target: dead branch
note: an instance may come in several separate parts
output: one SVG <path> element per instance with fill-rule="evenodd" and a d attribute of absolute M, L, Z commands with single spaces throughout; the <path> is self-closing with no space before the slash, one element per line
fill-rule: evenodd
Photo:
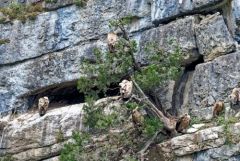
<path fill-rule="evenodd" d="M 176 119 L 172 117 L 173 118 L 168 118 L 159 110 L 158 109 L 148 98 L 137 83 L 132 77 L 133 84 L 136 88 L 139 93 L 144 100 L 145 98 L 144 102 L 149 106 L 149 108 L 155 116 L 157 116 L 163 123 L 165 129 L 171 132 L 171 135 L 175 135 L 177 133 L 176 130 L 176 125 L 177 121 Z"/>

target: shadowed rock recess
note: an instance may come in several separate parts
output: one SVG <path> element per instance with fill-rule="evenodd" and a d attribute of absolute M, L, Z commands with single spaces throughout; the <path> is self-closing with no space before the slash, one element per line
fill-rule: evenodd
<path fill-rule="evenodd" d="M 194 117 L 205 121 L 212 118 L 212 107 L 216 101 L 227 101 L 232 89 L 238 86 L 240 82 L 240 0 L 88 0 L 85 6 L 80 7 L 76 5 L 74 0 L 57 0 L 51 3 L 45 0 L 12 0 L 23 5 L 39 4 L 43 10 L 34 19 L 23 22 L 19 20 L 8 20 L 6 15 L 0 12 L 0 114 L 2 118 L 0 122 L 7 122 L 6 128 L 0 130 L 0 157 L 10 155 L 20 161 L 36 161 L 40 160 L 51 161 L 57 161 L 64 143 L 56 141 L 56 136 L 60 128 L 65 141 L 69 140 L 73 130 L 82 130 L 82 108 L 84 101 L 84 94 L 77 91 L 76 82 L 82 75 L 80 67 L 84 58 L 94 58 L 93 49 L 98 48 L 105 50 L 107 46 L 106 38 L 108 33 L 112 31 L 109 26 L 109 21 L 129 15 L 134 16 L 134 20 L 127 27 L 131 38 L 137 41 L 138 47 L 136 58 L 142 64 L 146 63 L 146 53 L 143 47 L 149 42 L 154 42 L 165 51 L 170 51 L 174 49 L 168 42 L 174 38 L 183 51 L 184 57 L 183 65 L 185 69 L 183 74 L 178 81 L 171 81 L 164 86 L 156 89 L 156 93 L 162 103 L 164 110 L 179 115 L 187 113 Z M 240 124 L 236 123 L 230 126 L 230 132 L 235 141 L 231 146 L 226 144 L 226 139 L 223 126 L 212 127 L 176 137 L 163 142 L 156 146 L 159 161 L 169 160 L 182 161 L 205 161 L 226 160 L 235 161 L 240 160 L 239 130 Z M 36 113 L 36 101 L 43 96 L 48 96 L 50 100 L 50 110 L 43 118 Z M 8 6 L 11 2 L 7 0 L 0 0 L 0 9 Z M 19 114 L 17 118 L 11 118 L 10 114 L 15 111 Z"/>

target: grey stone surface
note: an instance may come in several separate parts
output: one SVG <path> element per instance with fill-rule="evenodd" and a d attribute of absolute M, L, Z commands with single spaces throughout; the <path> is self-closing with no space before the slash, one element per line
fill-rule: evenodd
<path fill-rule="evenodd" d="M 240 55 L 239 51 L 234 53 L 230 54 L 219 57 L 210 62 L 201 64 L 196 66 L 196 69 L 193 75 L 193 78 L 191 83 L 186 105 L 189 109 L 192 114 L 200 118 L 211 118 L 212 114 L 212 108 L 215 102 L 219 100 L 219 101 L 227 99 L 233 88 L 237 86 L 240 81 Z"/>
<path fill-rule="evenodd" d="M 140 40 L 140 48 L 139 61 L 140 61 L 144 62 L 146 58 L 147 53 L 145 53 L 145 48 L 147 44 L 153 42 L 157 44 L 160 48 L 166 51 L 175 50 L 176 48 L 175 46 L 170 44 L 170 41 L 173 40 L 181 47 L 184 53 L 188 53 L 184 56 L 185 60 L 184 63 L 187 64 L 192 62 L 197 59 L 198 59 L 199 55 L 197 51 L 197 48 L 195 40 L 195 34 L 194 30 L 195 18 L 194 16 L 189 16 L 172 22 L 166 25 L 159 26 L 159 27 L 148 30 L 142 33 Z"/>
<path fill-rule="evenodd" d="M 176 158 L 175 161 L 193 161 L 193 159 L 192 155 L 187 155 L 185 156 Z"/>
<path fill-rule="evenodd" d="M 233 0 L 233 12 L 235 20 L 236 28 L 235 35 L 236 33 L 235 37 L 239 44 L 240 42 L 240 1 L 236 0 Z"/>
<path fill-rule="evenodd" d="M 4 7 L 8 6 L 11 2 L 10 0 L 0 0 L 0 7 Z"/>
<path fill-rule="evenodd" d="M 79 105 L 68 106 L 60 108 L 54 109 L 49 109 L 46 114 L 41 118 L 37 112 L 30 112 L 15 118 L 13 120 L 9 120 L 8 124 L 2 132 L 1 130 L 1 143 L 0 156 L 11 154 L 16 160 L 23 161 L 30 161 L 40 160 L 45 158 L 49 158 L 60 154 L 60 151 L 65 141 L 70 138 L 74 130 L 82 130 L 83 128 L 82 122 L 83 114 L 82 108 L 84 104 L 77 104 Z M 59 141 L 58 137 L 60 132 L 62 133 L 63 140 Z"/>
<path fill-rule="evenodd" d="M 43 160 L 44 161 L 59 161 L 59 157 L 57 156 L 55 157 Z"/>
<path fill-rule="evenodd" d="M 75 81 L 80 78 L 80 67 L 81 61 L 83 57 L 93 57 L 93 48 L 103 48 L 104 46 L 103 42 L 97 41 L 97 42 L 78 46 L 67 50 L 66 51 L 49 54 L 39 58 L 35 59 L 16 65 L 8 66 L 0 68 L 0 111 L 7 111 L 14 108 L 26 109 L 30 107 L 25 99 L 24 95 L 29 95 L 30 93 L 40 89 L 44 89 L 51 88 L 52 85 L 56 85 L 61 86 L 61 83 L 65 83 Z"/>
<path fill-rule="evenodd" d="M 159 152 L 160 153 L 164 154 L 168 159 L 174 157 L 176 158 L 176 156 L 180 158 L 183 156 L 186 156 L 198 152 L 203 153 L 199 151 L 210 149 L 209 151 L 212 151 L 213 155 L 215 155 L 214 159 L 217 159 L 217 157 L 224 159 L 224 157 L 228 159 L 230 157 L 234 155 L 238 152 L 239 152 L 239 146 L 238 144 L 232 147 L 232 149 L 227 150 L 228 146 L 222 146 L 225 144 L 226 137 L 223 126 L 219 126 L 217 127 L 213 127 L 201 130 L 195 133 L 191 134 L 187 134 L 173 138 L 169 140 L 162 143 L 158 144 L 158 148 Z M 236 139 L 237 144 L 239 140 L 238 134 L 239 136 L 240 131 L 237 129 L 240 127 L 240 123 L 235 123 L 237 124 L 230 125 L 230 131 L 229 131 L 232 135 L 232 139 Z M 200 161 L 204 161 L 206 160 L 201 160 L 202 156 L 199 156 L 195 158 L 195 160 Z M 215 149 L 215 148 L 222 147 L 224 148 L 220 148 L 216 150 Z M 208 156 L 208 153 L 204 153 L 207 154 Z"/>
<path fill-rule="evenodd" d="M 74 4 L 74 0 L 58 0 L 55 2 L 49 3 L 48 4 L 45 0 L 42 5 L 44 6 L 42 7 L 48 10 L 52 10 L 57 9 L 61 7 L 64 7 L 69 5 Z"/>
<path fill-rule="evenodd" d="M 172 110 L 173 94 L 174 93 L 175 81 L 169 81 L 166 85 L 161 88 L 157 89 L 156 92 L 157 97 L 160 99 L 162 107 L 163 107 L 164 111 L 168 111 L 168 113 L 171 109 Z"/>
<path fill-rule="evenodd" d="M 109 25 L 110 20 L 116 19 L 128 14 L 132 9 L 135 13 L 132 15 L 140 17 L 134 21 L 130 30 L 135 32 L 144 28 L 151 26 L 150 18 L 146 17 L 151 12 L 147 12 L 149 7 L 146 3 L 136 4 L 137 2 L 133 0 L 127 2 L 123 0 L 118 1 L 112 0 L 107 1 L 89 1 L 87 6 L 83 8 L 79 8 L 74 5 L 58 9 L 54 11 L 46 12 L 41 14 L 33 21 L 28 21 L 24 24 L 18 21 L 14 21 L 12 25 L 11 23 L 5 24 L 0 24 L 0 33 L 1 31 L 0 39 L 9 39 L 11 43 L 0 45 L 0 65 L 11 63 L 37 57 L 44 54 L 65 49 L 65 48 L 74 46 L 82 42 L 86 41 L 99 39 L 103 36 L 110 32 Z"/>
<path fill-rule="evenodd" d="M 179 114 L 190 112 L 194 116 L 205 119 L 212 119 L 212 106 L 218 100 L 226 100 L 233 88 L 237 86 L 240 81 L 240 52 L 230 53 L 236 50 L 233 39 L 222 16 L 216 14 L 208 16 L 192 15 L 196 13 L 213 13 L 223 7 L 227 0 L 107 0 L 89 0 L 85 7 L 80 8 L 72 4 L 74 0 L 58 0 L 57 3 L 49 4 L 43 3 L 43 7 L 50 11 L 39 14 L 35 20 L 24 23 L 17 21 L 0 24 L 0 39 L 9 39 L 10 43 L 0 44 L 0 111 L 4 112 L 16 108 L 23 110 L 30 108 L 29 97 L 73 83 L 82 75 L 80 67 L 82 57 L 93 58 L 93 49 L 97 47 L 105 49 L 106 45 L 105 40 L 106 34 L 111 30 L 108 25 L 109 20 L 122 17 L 128 14 L 134 15 L 134 20 L 127 29 L 140 46 L 140 51 L 137 56 L 139 61 L 144 62 L 147 54 L 142 50 L 147 42 L 155 41 L 160 47 L 167 51 L 174 50 L 167 41 L 175 39 L 186 54 L 184 64 L 190 64 L 199 58 L 200 54 L 204 55 L 205 61 L 212 61 L 199 65 L 190 71 L 187 78 L 180 83 L 177 98 L 173 98 L 175 81 L 158 93 L 162 102 L 167 111 L 172 108 L 173 99 Z M 57 141 L 56 137 L 61 128 L 65 140 L 72 135 L 72 130 L 81 129 L 81 104 L 49 110 L 45 116 L 41 117 L 35 113 L 28 112 L 12 120 L 8 120 L 7 124 L 3 121 L 0 130 L 0 154 L 12 154 L 17 160 L 28 161 L 40 160 L 51 161 L 58 161 L 58 156 L 63 144 Z M 201 130 L 195 127 L 191 133 L 173 138 L 158 145 L 159 151 L 169 157 L 178 156 L 178 161 L 203 161 L 208 160 L 213 161 L 226 159 L 231 161 L 240 160 L 239 144 L 231 146 L 224 145 L 226 136 L 223 127 L 213 127 Z M 240 41 L 240 0 L 233 0 L 233 12 L 237 29 L 233 38 Z M 230 127 L 231 136 L 239 143 L 240 123 L 238 123 Z M 18 0 L 20 3 L 36 3 L 40 0 Z M 10 1 L 0 0 L 0 7 L 8 5 Z M 226 118 L 231 115 L 226 113 Z M 163 22 L 168 24 L 158 24 Z"/>
<path fill-rule="evenodd" d="M 240 22 L 240 1 L 236 0 L 233 0 L 233 13 L 234 15 L 238 22 L 239 20 Z"/>
<path fill-rule="evenodd" d="M 9 24 L 4 24 L 0 25 L 2 31 L 6 31 L 0 37 L 3 39 L 11 38 L 9 44 L 0 45 L 0 61 L 2 64 L 11 63 L 0 67 L 1 78 L 0 83 L 0 111 L 8 111 L 14 108 L 26 109 L 30 106 L 26 103 L 25 96 L 35 91 L 49 88 L 50 86 L 54 86 L 77 80 L 80 76 L 79 70 L 82 56 L 91 56 L 93 48 L 98 47 L 102 48 L 106 45 L 104 42 L 106 38 L 101 33 L 107 32 L 104 27 L 107 23 L 103 22 L 103 32 L 98 32 L 102 28 L 98 28 L 93 23 L 89 21 L 94 29 L 88 28 L 81 30 L 81 26 L 83 22 L 76 22 L 76 28 L 72 31 L 72 20 L 76 20 L 73 17 L 77 16 L 75 12 L 80 12 L 75 6 L 68 7 L 59 9 L 55 12 L 49 12 L 39 15 L 36 21 L 23 24 L 16 20 L 13 25 Z M 141 62 L 145 62 L 146 54 L 143 47 L 149 42 L 156 42 L 160 47 L 167 51 L 171 51 L 175 48 L 169 44 L 169 41 L 174 39 L 183 50 L 185 59 L 183 64 L 189 64 L 198 59 L 200 55 L 198 52 L 198 47 L 195 40 L 195 26 L 197 22 L 197 16 L 187 16 L 187 17 L 179 19 L 168 24 L 134 34 L 133 37 L 139 43 L 140 51 L 136 58 Z M 129 30 L 133 32 L 139 31 L 145 26 L 139 22 L 131 25 Z M 173 94 L 173 90 L 170 95 L 167 95 L 167 99 L 163 98 L 167 109 L 169 109 L 172 103 L 171 95 Z M 179 100 L 176 108 L 180 108 L 182 102 L 185 107 L 187 99 L 185 97 L 184 100 Z M 135 15 L 144 16 L 146 12 L 141 9 L 135 12 Z M 57 18 L 56 12 L 60 14 L 58 16 L 63 17 L 57 26 L 54 21 L 61 19 Z M 217 35 L 222 38 L 226 31 L 221 29 Z M 206 36 L 204 29 L 198 29 L 198 33 Z M 129 8 L 135 8 L 135 1 L 132 2 Z M 212 31 L 216 25 L 214 22 L 214 26 L 206 26 Z M 146 26 L 148 23 L 145 18 L 141 19 Z M 57 27 L 61 35 L 55 33 Z M 183 93 L 187 97 L 186 90 L 182 89 Z M 47 16 L 50 21 L 45 21 Z M 228 48 L 223 48 L 223 50 L 228 50 Z M 60 50 L 60 52 L 51 53 Z M 217 15 L 217 18 L 222 17 Z M 44 21 L 40 26 L 38 25 Z M 12 28 L 10 32 L 9 28 Z"/>
<path fill-rule="evenodd" d="M 8 123 L 3 130 L 0 130 L 0 160 L 5 156 L 10 155 L 17 161 L 37 161 L 46 159 L 48 161 L 58 161 L 61 150 L 64 144 L 72 141 L 71 137 L 73 132 L 87 131 L 90 127 L 86 127 L 83 123 L 84 113 L 83 109 L 84 103 L 61 107 L 55 108 L 48 108 L 47 113 L 43 116 L 39 116 L 37 109 L 33 109 L 27 113 L 19 115 L 6 116 L 0 120 L 1 121 L 8 121 Z M 104 111 L 108 111 L 110 113 L 103 113 L 106 115 L 116 112 L 120 117 L 117 119 L 126 119 L 126 117 L 129 117 L 126 110 L 122 108 L 121 103 L 118 99 L 120 97 L 109 97 L 98 100 L 95 104 L 102 107 Z M 101 147 L 105 145 L 109 141 L 106 133 L 95 134 L 89 133 L 92 136 L 94 145 L 95 146 L 99 144 L 97 149 L 101 151 Z M 120 125 L 117 125 L 109 131 L 114 135 L 121 133 L 124 130 L 120 129 L 115 129 Z M 129 122 L 126 121 L 124 125 L 122 124 L 124 127 L 133 128 L 133 125 Z M 96 148 L 92 153 L 96 156 Z M 87 152 L 91 153 L 91 150 Z"/>
<path fill-rule="evenodd" d="M 180 7 L 179 0 L 154 0 L 152 3 L 152 14 L 151 12 L 152 21 L 156 23 L 156 21 L 165 20 L 163 19 L 168 19 L 177 15 L 180 13 Z"/>
<path fill-rule="evenodd" d="M 199 24 L 197 24 L 195 28 L 196 30 L 196 38 L 197 44 L 200 54 L 204 55 L 204 60 L 207 61 L 213 60 L 215 58 L 222 55 L 232 52 L 236 50 L 236 45 L 235 47 L 234 41 L 230 33 L 229 32 L 227 27 L 222 16 L 217 13 L 216 14 L 210 15 L 207 16 L 202 19 Z"/>
<path fill-rule="evenodd" d="M 209 11 L 215 9 L 220 8 L 228 1 L 224 0 L 153 0 L 152 4 L 151 15 L 153 23 L 158 24 L 162 22 L 168 21 L 182 15 L 190 14 L 193 12 L 195 13 L 199 13 L 205 11 Z"/>
<path fill-rule="evenodd" d="M 204 8 L 208 8 L 210 6 L 216 6 L 224 2 L 227 2 L 223 0 L 193 0 L 193 4 L 192 4 L 194 9 Z"/>
<path fill-rule="evenodd" d="M 217 148 L 210 149 L 205 151 L 197 152 L 195 155 L 194 153 L 193 161 L 226 161 L 226 160 L 231 161 L 238 161 L 240 158 L 240 144 L 237 144 L 233 145 L 225 145 L 221 147 Z"/>
<path fill-rule="evenodd" d="M 22 5 L 27 5 L 39 3 L 43 3 L 42 4 L 45 9 L 49 9 L 50 10 L 55 9 L 69 5 L 74 3 L 74 1 L 72 0 L 56 0 L 56 3 L 55 1 L 51 2 L 48 3 L 43 0 L 0 0 L 0 8 L 2 7 L 6 7 L 12 3 L 12 2 L 17 3 L 24 4 Z"/>

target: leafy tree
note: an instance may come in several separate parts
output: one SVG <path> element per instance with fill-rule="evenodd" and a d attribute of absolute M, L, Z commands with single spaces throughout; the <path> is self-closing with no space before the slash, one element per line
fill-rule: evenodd
<path fill-rule="evenodd" d="M 104 52 L 98 49 L 95 49 L 94 54 L 95 57 L 94 60 L 86 59 L 83 61 L 81 69 L 82 73 L 86 77 L 81 77 L 78 82 L 78 89 L 83 92 L 89 97 L 97 98 L 98 94 L 102 92 L 105 93 L 109 88 L 111 84 L 120 82 L 121 80 L 126 79 L 131 80 L 133 83 L 135 88 L 134 92 L 147 106 L 149 110 L 158 118 L 162 121 L 164 128 L 168 130 L 172 134 L 176 134 L 176 119 L 173 119 L 169 114 L 165 117 L 164 113 L 159 110 L 157 103 L 152 101 L 147 97 L 146 93 L 149 93 L 152 89 L 161 85 L 167 81 L 177 79 L 181 71 L 182 54 L 180 48 L 176 44 L 172 43 L 172 45 L 175 45 L 175 50 L 170 52 L 165 52 L 158 47 L 154 42 L 149 43 L 146 47 L 146 51 L 148 54 L 148 61 L 149 63 L 145 66 L 141 66 L 140 62 L 137 62 L 134 55 L 137 51 L 137 43 L 129 38 L 128 34 L 126 31 L 125 26 L 135 17 L 128 16 L 121 19 L 110 22 L 110 26 L 114 29 L 120 29 L 122 32 L 122 34 L 115 46 L 115 52 L 110 52 L 108 51 Z"/>
<path fill-rule="evenodd" d="M 73 142 L 72 142 L 65 144 L 61 152 L 60 159 L 60 161 L 77 161 L 77 159 L 75 158 L 81 159 L 77 155 L 81 154 L 84 150 L 84 148 L 87 144 L 90 136 L 85 133 L 73 132 L 72 138 L 73 136 Z M 83 157 L 82 159 L 84 159 Z"/>

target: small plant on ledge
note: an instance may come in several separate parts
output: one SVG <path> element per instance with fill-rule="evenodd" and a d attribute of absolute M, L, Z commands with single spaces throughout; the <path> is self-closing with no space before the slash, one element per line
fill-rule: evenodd
<path fill-rule="evenodd" d="M 183 54 L 180 48 L 175 41 L 171 41 L 171 44 L 175 50 L 167 52 L 161 50 L 157 44 L 153 42 L 149 42 L 145 47 L 146 51 L 148 54 L 148 64 L 143 66 L 135 59 L 135 55 L 137 52 L 137 41 L 131 40 L 125 28 L 126 25 L 132 23 L 133 16 L 127 16 L 117 20 L 110 22 L 110 26 L 116 30 L 120 29 L 121 33 L 121 37 L 115 38 L 114 33 L 112 35 L 113 40 L 116 39 L 118 40 L 112 44 L 109 44 L 109 51 L 105 52 L 98 49 L 94 50 L 95 59 L 93 60 L 84 59 L 82 63 L 81 72 L 86 77 L 81 77 L 78 82 L 78 87 L 79 91 L 85 93 L 87 97 L 89 97 L 95 100 L 98 99 L 98 95 L 102 93 L 106 94 L 109 89 L 111 84 L 115 84 L 125 80 L 132 82 L 134 89 L 131 97 L 129 101 L 135 100 L 136 103 L 145 107 L 150 114 L 151 118 L 145 121 L 144 129 L 144 133 L 151 135 L 154 133 L 153 139 L 150 139 L 150 143 L 147 141 L 145 148 L 139 152 L 142 157 L 145 151 L 154 139 L 163 128 L 167 130 L 169 135 L 173 136 L 177 134 L 177 124 L 178 120 L 177 117 L 172 116 L 164 111 L 159 110 L 162 106 L 159 100 L 150 99 L 149 94 L 154 94 L 153 90 L 170 80 L 176 80 L 180 75 L 182 71 L 181 63 L 183 59 Z"/>
<path fill-rule="evenodd" d="M 0 39 L 0 45 L 6 44 L 10 43 L 10 40 L 8 39 Z"/>
<path fill-rule="evenodd" d="M 18 3 L 14 2 L 9 5 L 9 6 L 4 8 L 0 8 L 0 12 L 1 12 L 10 20 L 14 20 L 16 19 L 21 21 L 24 22 L 29 19 L 32 20 L 34 20 L 38 14 L 42 12 L 43 10 L 42 5 L 40 4 L 29 5 L 25 5 Z"/>
<path fill-rule="evenodd" d="M 74 4 L 76 4 L 76 6 L 81 7 L 83 7 L 87 5 L 88 0 L 74 0 Z"/>
<path fill-rule="evenodd" d="M 46 3 L 57 3 L 59 1 L 57 0 L 45 0 Z"/>

